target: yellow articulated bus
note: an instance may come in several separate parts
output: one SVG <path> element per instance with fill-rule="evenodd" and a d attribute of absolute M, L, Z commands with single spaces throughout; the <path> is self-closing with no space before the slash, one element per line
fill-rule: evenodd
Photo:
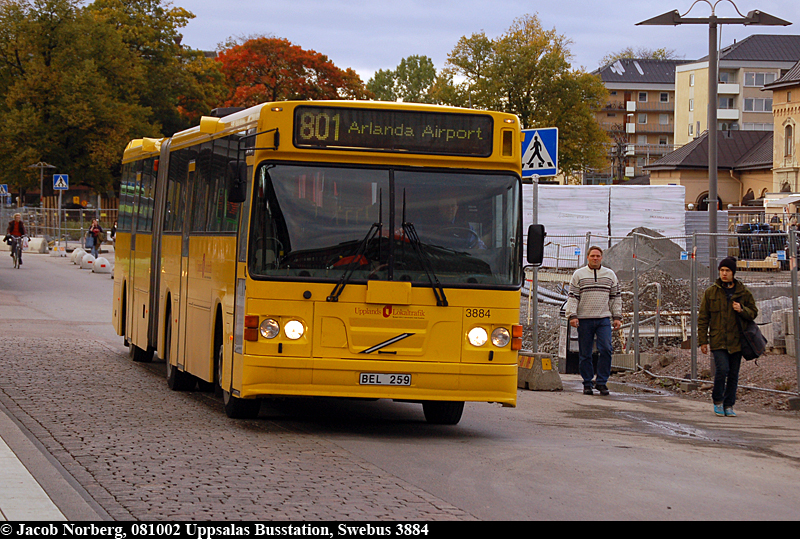
<path fill-rule="evenodd" d="M 510 114 L 413 104 L 332 101 L 268 103 L 242 110 L 219 109 L 195 127 L 161 140 L 141 139 L 130 142 L 124 154 L 114 282 L 113 322 L 137 361 L 150 361 L 155 353 L 165 361 L 169 388 L 217 390 L 230 417 L 256 417 L 262 399 L 304 395 L 421 402 L 428 422 L 453 425 L 460 420 L 465 400 L 516 405 L 518 351 L 523 337 L 518 314 L 523 261 L 520 125 Z M 528 263 L 540 263 L 544 230 L 534 225 L 528 232 Z"/>

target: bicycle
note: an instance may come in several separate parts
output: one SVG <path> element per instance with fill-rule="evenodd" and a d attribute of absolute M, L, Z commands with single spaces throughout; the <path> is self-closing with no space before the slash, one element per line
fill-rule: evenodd
<path fill-rule="evenodd" d="M 14 266 L 17 270 L 20 267 L 21 263 L 22 248 L 23 240 L 26 236 L 10 236 L 11 243 L 10 245 L 11 249 L 11 253 L 13 260 Z"/>

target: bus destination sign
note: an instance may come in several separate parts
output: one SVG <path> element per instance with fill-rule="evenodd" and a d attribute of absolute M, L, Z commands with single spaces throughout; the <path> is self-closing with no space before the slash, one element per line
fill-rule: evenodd
<path fill-rule="evenodd" d="M 340 149 L 479 157 L 489 157 L 492 152 L 493 119 L 489 115 L 337 107 L 297 106 L 294 115 L 294 145 L 299 148 Z"/>

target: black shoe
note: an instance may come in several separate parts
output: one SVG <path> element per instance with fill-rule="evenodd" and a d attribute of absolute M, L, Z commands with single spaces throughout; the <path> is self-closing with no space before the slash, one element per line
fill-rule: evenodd
<path fill-rule="evenodd" d="M 586 395 L 593 395 L 593 391 L 591 387 L 589 386 L 585 386 L 583 392 Z"/>
<path fill-rule="evenodd" d="M 606 385 L 597 385 L 596 387 L 600 393 L 600 394 L 604 396 L 608 396 L 609 395 L 609 391 Z"/>

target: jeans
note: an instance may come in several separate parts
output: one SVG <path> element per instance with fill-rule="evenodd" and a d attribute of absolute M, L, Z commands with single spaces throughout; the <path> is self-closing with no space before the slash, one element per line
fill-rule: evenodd
<path fill-rule="evenodd" d="M 742 355 L 741 352 L 734 353 L 730 353 L 726 350 L 712 350 L 714 360 L 715 368 L 714 386 L 712 392 L 712 399 L 715 404 L 722 403 L 724 407 L 732 407 L 735 403 Z"/>
<path fill-rule="evenodd" d="M 611 373 L 612 351 L 612 331 L 610 318 L 597 318 L 593 319 L 580 319 L 578 327 L 579 347 L 579 371 L 582 377 L 584 386 L 591 386 L 593 378 L 595 374 L 592 359 L 593 342 L 596 336 L 597 349 L 599 354 L 597 366 L 596 385 L 605 385 Z"/>

